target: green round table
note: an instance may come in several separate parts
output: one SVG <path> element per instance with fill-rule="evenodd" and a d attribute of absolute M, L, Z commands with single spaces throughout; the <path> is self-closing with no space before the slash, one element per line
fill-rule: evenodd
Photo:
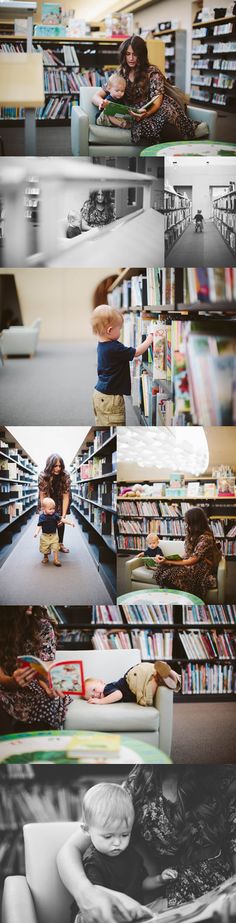
<path fill-rule="evenodd" d="M 214 156 L 236 156 L 236 144 L 228 142 L 211 141 L 206 139 L 205 141 L 175 141 L 157 144 L 155 144 L 142 150 L 140 156 L 143 157 L 172 156 Z"/>
<path fill-rule="evenodd" d="M 76 744 L 79 748 L 79 738 L 104 737 L 103 733 L 91 731 L 52 731 L 4 735 L 0 739 L 0 763 L 39 763 L 84 764 L 93 762 L 97 764 L 128 764 L 135 765 L 135 763 L 158 764 L 168 764 L 172 762 L 169 757 L 157 748 L 129 735 L 123 734 L 119 735 L 121 744 L 121 750 L 119 758 L 105 759 L 99 757 L 96 761 L 92 759 L 92 749 L 90 757 L 84 755 L 82 759 L 68 756 L 68 747 L 71 742 L 72 738 L 76 738 Z"/>
<path fill-rule="evenodd" d="M 204 605 L 204 601 L 201 599 L 191 594 L 181 590 L 165 589 L 156 587 L 146 586 L 146 588 L 132 591 L 117 598 L 117 605 L 125 603 L 131 605 L 145 602 L 146 603 L 158 604 L 187 605 Z"/>

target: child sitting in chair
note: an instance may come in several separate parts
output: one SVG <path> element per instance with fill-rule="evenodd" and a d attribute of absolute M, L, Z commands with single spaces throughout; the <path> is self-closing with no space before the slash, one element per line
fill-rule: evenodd
<path fill-rule="evenodd" d="M 126 674 L 117 680 L 107 683 L 103 679 L 85 678 L 85 699 L 91 704 L 105 705 L 112 704 L 123 700 L 125 702 L 137 702 L 137 704 L 145 706 L 152 706 L 158 687 L 164 685 L 176 692 L 180 690 L 181 682 L 181 677 L 170 667 L 168 663 L 160 661 L 151 662 L 147 661 L 143 661 L 128 670 Z"/>
<path fill-rule="evenodd" d="M 160 557 L 164 557 L 163 552 L 159 545 L 159 536 L 153 532 L 149 532 L 146 537 L 147 545 L 146 549 L 138 554 L 137 557 L 144 558 L 153 558 L 153 570 L 156 566 L 156 556 Z M 147 565 L 151 569 L 151 563 Z M 145 559 L 144 562 L 145 565 Z"/>
<path fill-rule="evenodd" d="M 130 128 L 130 119 L 124 116 L 118 117 L 106 114 L 106 107 L 109 102 L 125 104 L 125 99 L 126 81 L 123 76 L 116 72 L 110 76 L 107 83 L 107 94 L 105 98 L 100 98 L 99 110 L 96 116 L 96 124 L 104 126 L 112 126 L 122 128 Z M 96 106 L 97 104 L 97 95 L 92 100 Z"/>

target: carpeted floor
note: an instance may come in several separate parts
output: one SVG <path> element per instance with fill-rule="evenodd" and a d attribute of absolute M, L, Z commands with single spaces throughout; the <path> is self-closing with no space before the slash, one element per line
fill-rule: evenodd
<path fill-rule="evenodd" d="M 96 343 L 85 341 L 80 343 L 73 341 L 42 341 L 35 356 L 31 359 L 22 357 L 6 359 L 4 367 L 0 367 L 1 390 L 0 407 L 0 417 L 10 425 L 61 425 L 94 425 L 94 418 L 92 404 L 92 392 L 97 379 L 96 366 Z M 127 398 L 127 424 L 137 426 L 137 418 L 132 407 L 131 400 Z"/>
<path fill-rule="evenodd" d="M 60 554 L 62 568 L 56 568 L 51 561 L 49 565 L 42 565 L 42 556 L 39 551 L 39 538 L 33 538 L 38 516 L 34 516 L 22 530 L 21 537 L 3 564 L 0 571 L 0 604 L 14 605 L 43 604 L 77 605 L 94 604 L 108 604 L 112 602 L 109 594 L 98 571 L 82 532 L 75 518 L 71 515 L 71 521 L 75 523 L 75 528 L 65 527 L 65 544 L 70 550 L 70 554 Z"/>
<path fill-rule="evenodd" d="M 235 733 L 235 702 L 192 702 L 187 703 L 174 703 L 173 738 L 171 756 L 174 763 L 234 763 L 236 746 Z"/>
<path fill-rule="evenodd" d="M 196 233 L 194 224 L 192 221 L 186 230 L 173 247 L 168 255 L 166 259 L 166 266 L 182 267 L 193 266 L 197 267 L 208 266 L 214 267 L 218 266 L 225 267 L 235 266 L 235 258 L 232 252 L 223 239 L 215 224 L 210 220 L 204 222 L 204 231 Z"/>

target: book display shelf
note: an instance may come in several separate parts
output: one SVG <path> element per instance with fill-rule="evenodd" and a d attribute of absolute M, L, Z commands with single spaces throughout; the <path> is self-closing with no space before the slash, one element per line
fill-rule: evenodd
<path fill-rule="evenodd" d="M 109 304 L 123 311 L 124 318 L 122 340 L 126 346 L 138 346 L 149 332 L 153 332 L 153 348 L 131 364 L 132 391 L 131 395 L 138 421 L 144 425 L 198 424 L 209 425 L 225 425 L 234 423 L 233 374 L 236 329 L 235 324 L 236 309 L 235 290 L 236 275 L 233 269 L 172 269 L 130 268 L 120 273 L 109 290 L 108 298 Z M 223 400 L 221 378 L 226 374 L 229 380 L 228 401 Z M 228 353 L 226 359 L 223 352 L 226 339 L 228 344 Z"/>
<path fill-rule="evenodd" d="M 165 252 L 167 256 L 178 239 L 184 232 L 187 228 L 191 220 L 192 214 L 192 204 L 187 195 L 165 189 L 164 198 L 164 216 L 165 238 Z"/>
<path fill-rule="evenodd" d="M 219 232 L 232 253 L 236 256 L 236 188 L 226 194 L 214 200 L 213 205 L 213 219 Z"/>
<path fill-rule="evenodd" d="M 147 534 L 152 531 L 157 533 L 161 539 L 179 539 L 184 540 L 185 534 L 184 516 L 187 510 L 196 504 L 204 509 L 209 520 L 214 534 L 221 547 L 222 555 L 228 560 L 236 562 L 236 496 L 217 495 L 217 480 L 210 477 L 200 477 L 197 482 L 185 478 L 185 486 L 183 492 L 175 494 L 169 483 L 165 482 L 160 485 L 160 491 L 159 495 L 152 494 L 137 498 L 130 499 L 124 495 L 118 493 L 117 502 L 118 506 L 117 529 L 117 549 L 119 554 L 124 556 L 136 554 L 145 550 Z M 118 491 L 128 485 L 121 483 L 118 487 Z M 152 481 L 145 482 L 151 487 Z"/>
<path fill-rule="evenodd" d="M 186 39 L 187 35 L 186 30 L 170 28 L 171 29 L 155 31 L 154 36 L 162 41 L 165 45 L 165 76 L 170 82 L 172 84 L 177 86 L 184 91 L 185 89 L 185 72 L 186 50 Z"/>
<path fill-rule="evenodd" d="M 25 524 L 28 518 L 37 507 L 38 495 L 37 472 L 37 466 L 11 434 L 5 427 L 1 427 L 0 434 L 0 547 L 7 543 L 11 543 L 13 535 Z"/>
<path fill-rule="evenodd" d="M 115 533 L 116 501 L 116 433 L 114 427 L 103 429 L 92 428 L 86 440 L 75 457 L 71 466 L 72 488 L 72 507 L 86 537 L 92 554 L 95 559 L 104 582 L 113 597 L 115 592 L 116 556 Z"/>
<path fill-rule="evenodd" d="M 136 605 L 104 606 L 83 607 L 83 611 L 77 610 L 77 628 L 71 623 L 69 611 L 59 607 L 53 608 L 58 621 L 59 647 L 71 649 L 78 643 L 80 649 L 107 650 L 137 648 L 140 652 L 142 660 L 153 661 L 157 659 L 166 660 L 182 675 L 182 693 L 175 696 L 176 702 L 195 700 L 205 701 L 211 698 L 233 698 L 236 691 L 235 675 L 236 629 L 236 605 L 187 606 L 173 605 L 153 605 L 144 603 Z M 65 629 L 65 617 L 68 622 Z"/>
<path fill-rule="evenodd" d="M 192 33 L 192 59 L 191 82 L 191 100 L 201 105 L 220 110 L 224 109 L 232 113 L 236 113 L 236 15 L 227 15 L 222 18 L 194 23 Z"/>

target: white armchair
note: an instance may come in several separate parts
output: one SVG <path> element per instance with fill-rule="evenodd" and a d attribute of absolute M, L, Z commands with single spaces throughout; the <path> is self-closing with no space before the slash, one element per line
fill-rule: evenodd
<path fill-rule="evenodd" d="M 127 560 L 125 564 L 126 578 L 126 587 L 125 592 L 128 593 L 136 590 L 145 589 L 145 586 L 150 588 L 150 586 L 155 587 L 157 586 L 153 572 L 150 568 L 150 570 L 141 563 L 141 559 L 136 556 Z M 226 561 L 224 557 L 220 560 L 218 567 L 216 582 L 216 586 L 209 590 L 207 599 L 207 603 L 219 603 L 221 604 L 225 602 L 226 582 Z M 181 539 L 160 539 L 159 546 L 165 555 L 177 554 L 184 557 L 184 541 Z"/>
<path fill-rule="evenodd" d="M 119 702 L 114 705 L 93 705 L 81 698 L 75 697 L 69 707 L 65 723 L 65 729 L 76 730 L 90 730 L 110 732 L 125 733 L 142 740 L 156 747 L 169 756 L 171 748 L 173 715 L 173 693 L 165 687 L 160 687 L 157 692 L 153 707 L 144 707 L 132 702 Z M 83 661 L 84 676 L 103 679 L 108 682 L 119 678 L 142 659 L 138 649 L 125 650 L 97 651 L 92 650 L 72 651 L 57 651 L 56 659 L 73 659 L 73 656 Z"/>
<path fill-rule="evenodd" d="M 36 353 L 40 331 L 41 323 L 41 319 L 37 318 L 31 326 L 12 326 L 2 331 L 0 335 L 0 339 L 1 353 L 4 358 L 8 356 L 14 356 L 27 355 L 31 357 Z"/>
<path fill-rule="evenodd" d="M 70 923 L 71 919 L 70 909 L 72 904 L 72 898 L 62 883 L 57 868 L 57 855 L 59 851 L 76 829 L 76 823 L 69 822 L 27 824 L 23 829 L 25 850 L 25 876 L 15 875 L 6 878 L 4 888 L 2 907 L 2 923 Z"/>

